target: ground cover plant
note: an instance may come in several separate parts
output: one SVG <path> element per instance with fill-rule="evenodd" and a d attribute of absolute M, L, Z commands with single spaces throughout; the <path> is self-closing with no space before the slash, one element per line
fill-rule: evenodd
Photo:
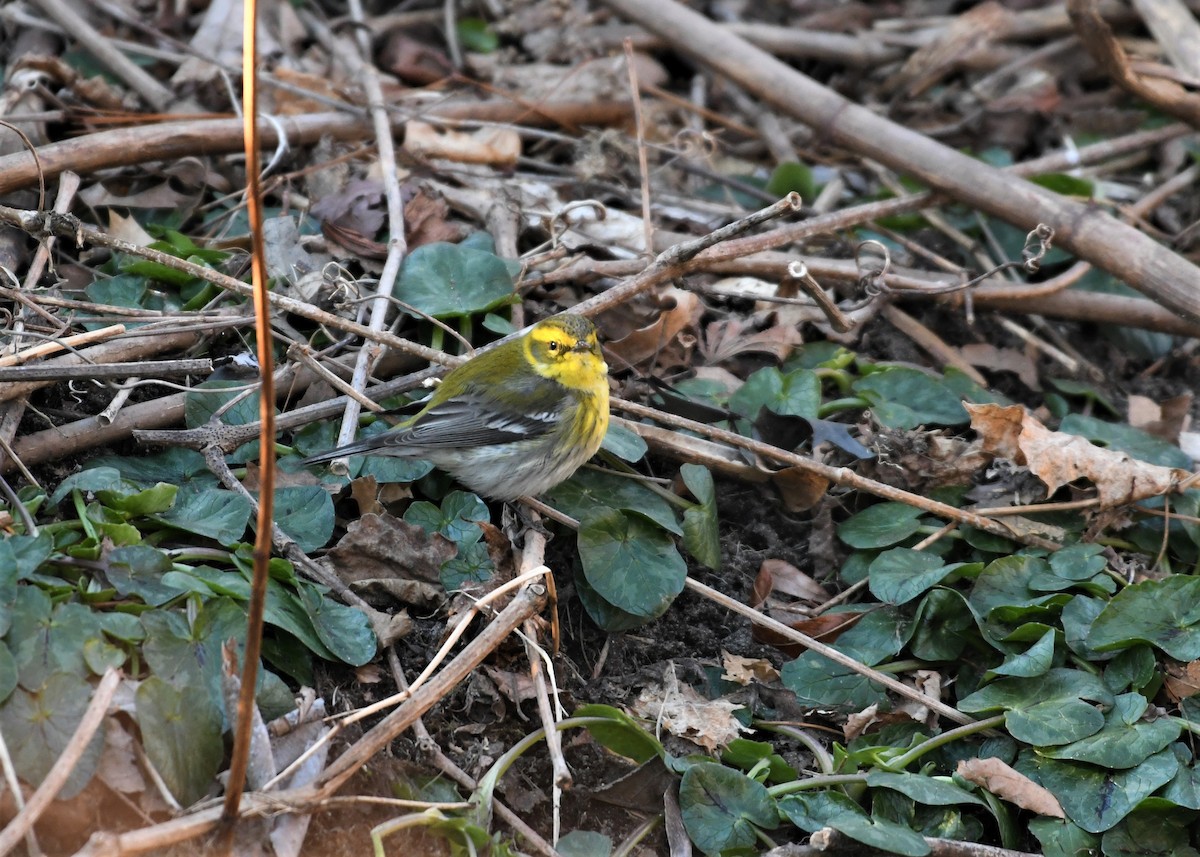
<path fill-rule="evenodd" d="M 1195 58 L 1184 47 L 1197 22 L 1186 4 L 830 3 L 680 5 L 673 0 L 430 4 L 261 3 L 262 229 L 248 212 L 238 97 L 241 18 L 223 4 L 98 4 L 83 10 L 32 0 L 2 7 L 5 96 L 0 134 L 0 306 L 0 764 L 5 784 L 0 853 L 247 852 L 338 854 L 1192 854 L 1197 849 L 1200 519 L 1192 393 L 1197 377 Z M 609 368 L 613 422 L 593 464 L 530 502 L 489 503 L 423 461 L 359 455 L 332 469 L 302 462 L 349 439 L 381 433 L 416 407 L 446 368 L 568 309 L 596 321 Z M 255 711 L 237 713 L 255 575 L 256 508 L 273 499 Z M 221 817 L 237 735 L 253 736 L 236 837 Z M 262 442 L 259 344 L 273 355 L 275 439 Z M 256 230 L 272 294 L 256 328 L 248 262 Z"/>

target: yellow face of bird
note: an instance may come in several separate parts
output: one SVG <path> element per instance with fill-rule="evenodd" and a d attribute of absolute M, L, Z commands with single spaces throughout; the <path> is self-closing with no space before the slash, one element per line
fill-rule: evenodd
<path fill-rule="evenodd" d="M 531 329 L 524 342 L 527 356 L 538 374 L 556 381 L 571 389 L 586 391 L 602 386 L 607 392 L 606 376 L 608 368 L 602 356 L 595 328 L 591 321 L 581 316 L 566 314 L 544 320 Z"/>

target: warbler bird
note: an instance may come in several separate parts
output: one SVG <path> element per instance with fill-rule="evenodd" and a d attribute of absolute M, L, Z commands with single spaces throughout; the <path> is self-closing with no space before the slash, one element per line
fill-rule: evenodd
<path fill-rule="evenodd" d="M 609 391 L 606 368 L 593 322 L 580 315 L 562 314 L 540 321 L 523 335 L 480 354 L 449 372 L 420 412 L 391 430 L 305 459 L 304 466 L 356 454 L 376 454 L 428 460 L 475 492 L 491 499 L 508 500 L 540 494 L 570 477 L 600 447 L 609 423 Z"/>

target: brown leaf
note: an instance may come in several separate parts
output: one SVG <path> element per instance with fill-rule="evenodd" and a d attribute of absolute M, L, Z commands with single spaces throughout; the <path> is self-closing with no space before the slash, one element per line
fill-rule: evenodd
<path fill-rule="evenodd" d="M 789 467 L 772 474 L 771 480 L 778 490 L 786 508 L 793 513 L 807 512 L 817 505 L 826 494 L 829 484 L 827 479 L 804 468 L 796 467 Z"/>
<path fill-rule="evenodd" d="M 784 560 L 768 558 L 761 565 L 759 575 L 768 575 L 771 582 L 771 591 L 785 594 L 814 605 L 823 603 L 829 599 L 830 593 L 808 575 Z"/>
<path fill-rule="evenodd" d="M 341 579 L 356 587 L 385 592 L 392 597 L 408 603 L 429 606 L 439 603 L 445 598 L 439 575 L 442 564 L 457 555 L 455 544 L 438 533 L 429 536 L 423 529 L 386 514 L 367 514 L 351 524 L 345 536 L 328 553 L 326 558 Z"/>
<path fill-rule="evenodd" d="M 1000 348 L 987 343 L 972 343 L 960 347 L 961 355 L 972 365 L 996 371 L 1006 371 L 1014 373 L 1028 389 L 1035 391 L 1041 391 L 1036 365 L 1031 357 L 1023 351 L 1011 348 Z"/>
<path fill-rule="evenodd" d="M 513 129 L 488 127 L 470 133 L 436 128 L 429 124 L 413 120 L 407 123 L 404 142 L 404 149 L 418 157 L 444 159 L 460 163 L 511 166 L 515 165 L 522 149 L 520 136 Z"/>
<path fill-rule="evenodd" d="M 673 669 L 669 669 L 663 686 L 646 687 L 630 707 L 633 714 L 660 724 L 672 734 L 693 742 L 711 752 L 723 748 L 743 731 L 748 731 L 732 714 L 743 706 L 723 699 L 709 700 L 701 696 L 691 687 L 676 680 Z"/>
<path fill-rule="evenodd" d="M 778 680 L 780 676 L 778 670 L 768 661 L 764 659 L 743 657 L 722 651 L 722 664 L 723 668 L 722 679 L 746 686 L 755 681 L 762 683 L 768 683 Z"/>
<path fill-rule="evenodd" d="M 670 344 L 686 329 L 694 328 L 703 310 L 698 297 L 692 293 L 672 288 L 663 293 L 665 308 L 650 324 L 632 332 L 618 340 L 608 343 L 606 347 L 628 365 L 637 365 L 657 355 Z"/>
<path fill-rule="evenodd" d="M 851 627 L 863 613 L 848 613 L 830 614 L 826 613 L 815 617 L 784 623 L 795 630 L 828 644 L 834 642 L 840 634 Z M 772 630 L 755 624 L 751 632 L 754 640 L 774 647 L 790 657 L 797 657 L 806 650 L 802 645 Z"/>
<path fill-rule="evenodd" d="M 1080 478 L 1087 478 L 1096 485 L 1102 507 L 1114 507 L 1172 491 L 1190 474 L 1182 469 L 1164 467 L 1137 460 L 1124 453 L 1099 447 L 1080 436 L 1051 431 L 1030 415 L 1021 406 L 977 405 L 963 403 L 972 417 L 972 428 L 979 433 L 985 450 L 1025 465 L 1045 484 L 1051 495 L 1059 488 Z"/>
<path fill-rule="evenodd" d="M 1164 688 L 1172 700 L 1177 703 L 1200 693 L 1200 661 L 1193 661 L 1185 664 L 1172 662 L 1165 665 Z"/>
<path fill-rule="evenodd" d="M 460 224 L 448 222 L 449 206 L 443 198 L 432 194 L 424 188 L 420 188 L 412 198 L 404 204 L 404 222 L 409 251 L 428 243 L 443 242 L 456 243 L 463 237 L 463 230 Z"/>
<path fill-rule="evenodd" d="M 965 779 L 1016 805 L 1040 815 L 1057 818 L 1065 818 L 1065 814 L 1053 794 L 996 757 L 961 760 L 955 772 Z"/>
<path fill-rule="evenodd" d="M 699 346 L 701 354 L 707 364 L 719 364 L 737 355 L 748 352 L 769 354 L 778 362 L 785 361 L 797 345 L 803 344 L 803 339 L 796 327 L 778 324 L 768 329 L 760 331 L 749 328 L 738 319 L 731 318 L 711 323 L 705 328 L 704 337 Z"/>

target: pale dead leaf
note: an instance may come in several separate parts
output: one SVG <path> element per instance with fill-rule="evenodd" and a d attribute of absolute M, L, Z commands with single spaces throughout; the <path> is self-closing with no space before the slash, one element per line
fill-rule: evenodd
<path fill-rule="evenodd" d="M 108 213 L 109 222 L 107 232 L 113 237 L 143 247 L 150 245 L 156 240 L 146 232 L 133 216 L 123 216 L 114 209 L 110 209 Z"/>
<path fill-rule="evenodd" d="M 723 673 L 721 678 L 745 686 L 754 681 L 762 683 L 768 683 L 778 680 L 780 674 L 770 662 L 764 659 L 743 657 L 722 651 Z"/>
<path fill-rule="evenodd" d="M 672 734 L 697 744 L 712 753 L 726 746 L 743 731 L 750 731 L 733 716 L 733 712 L 745 706 L 720 699 L 708 701 L 689 686 L 678 682 L 674 677 L 674 670 L 670 667 L 664 685 L 645 688 L 631 706 L 632 713 L 658 724 Z"/>
<path fill-rule="evenodd" d="M 502 695 L 515 704 L 534 699 L 536 698 L 536 685 L 529 673 L 507 671 L 486 665 L 484 669 Z"/>
<path fill-rule="evenodd" d="M 1029 355 L 1022 351 L 1011 348 L 1002 348 L 986 343 L 971 343 L 960 347 L 959 352 L 972 365 L 996 371 L 1006 371 L 1014 373 L 1027 388 L 1034 391 L 1040 391 L 1041 387 L 1035 362 Z"/>
<path fill-rule="evenodd" d="M 1127 404 L 1129 424 L 1173 444 L 1179 444 L 1181 435 L 1190 423 L 1190 414 L 1193 395 L 1188 392 L 1159 403 L 1144 396 L 1130 395 Z"/>
<path fill-rule="evenodd" d="M 377 664 L 369 663 L 360 666 L 355 669 L 355 678 L 361 684 L 373 684 L 382 681 L 383 675 L 382 668 Z"/>
<path fill-rule="evenodd" d="M 711 323 L 706 327 L 699 351 L 707 364 L 719 364 L 742 353 L 763 353 L 771 355 L 777 362 L 782 362 L 790 356 L 795 347 L 803 343 L 803 339 L 796 327 L 779 324 L 765 330 L 757 330 L 734 318 Z"/>
<path fill-rule="evenodd" d="M 1096 485 L 1102 507 L 1112 507 L 1171 492 L 1190 474 L 1182 469 L 1164 467 L 1137 460 L 1124 453 L 1099 447 L 1079 436 L 1049 430 L 1020 406 L 978 405 L 963 403 L 972 418 L 972 428 L 981 436 L 983 447 L 990 452 L 1024 465 L 1045 483 L 1051 495 L 1059 488 L 1080 478 L 1087 478 Z"/>
<path fill-rule="evenodd" d="M 959 762 L 956 773 L 965 779 L 1008 801 L 1042 816 L 1058 818 L 1065 818 L 1065 814 L 1053 794 L 998 758 L 990 757 L 964 760 Z"/>
<path fill-rule="evenodd" d="M 522 150 L 520 137 L 514 130 L 503 128 L 485 128 L 470 133 L 439 129 L 429 124 L 410 120 L 406 125 L 403 147 L 412 154 L 424 158 L 437 158 L 463 163 L 514 166 Z"/>
<path fill-rule="evenodd" d="M 1177 703 L 1200 693 L 1200 660 L 1185 663 L 1168 662 L 1165 666 L 1164 688 L 1173 701 Z"/>
<path fill-rule="evenodd" d="M 784 560 L 773 558 L 768 558 L 762 562 L 758 575 L 769 582 L 769 592 L 782 593 L 814 605 L 823 603 L 831 597 L 830 593 L 807 574 Z M 760 587 L 756 582 L 756 590 Z"/>
<path fill-rule="evenodd" d="M 632 332 L 618 340 L 608 343 L 607 348 L 629 365 L 636 365 L 659 354 L 687 329 L 693 329 L 704 309 L 699 299 L 695 294 L 672 287 L 661 293 L 664 308 L 651 324 Z"/>

